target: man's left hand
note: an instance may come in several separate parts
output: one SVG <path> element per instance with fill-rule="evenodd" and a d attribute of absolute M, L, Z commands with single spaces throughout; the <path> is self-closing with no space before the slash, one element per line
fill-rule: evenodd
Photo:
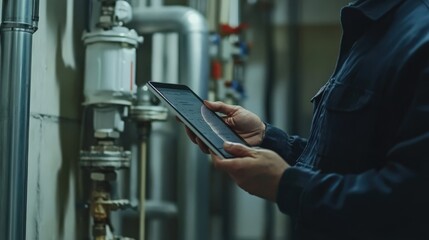
<path fill-rule="evenodd" d="M 235 156 L 235 158 L 223 159 L 212 153 L 212 159 L 216 168 L 227 172 L 236 183 L 244 190 L 253 195 L 275 202 L 276 198 L 279 181 L 283 173 L 289 166 L 279 155 L 272 151 L 265 149 L 248 147 L 242 144 L 230 143 L 224 143 L 224 150 Z"/>

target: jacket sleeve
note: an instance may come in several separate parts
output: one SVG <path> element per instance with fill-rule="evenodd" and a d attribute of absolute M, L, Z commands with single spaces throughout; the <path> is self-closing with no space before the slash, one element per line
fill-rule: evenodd
<path fill-rule="evenodd" d="M 377 231 L 394 226 L 421 224 L 423 218 L 428 223 L 429 205 L 429 70 L 419 80 L 411 102 L 398 130 L 399 137 L 386 153 L 387 163 L 379 169 L 372 169 L 359 174 L 349 175 L 344 175 L 332 173 L 325 173 L 294 167 L 286 169 L 280 181 L 277 197 L 277 203 L 281 211 L 290 215 L 303 225 L 311 226 L 330 231 L 346 231 L 356 236 L 364 229 Z"/>
<path fill-rule="evenodd" d="M 278 154 L 290 165 L 294 165 L 296 161 L 303 151 L 307 143 L 306 139 L 296 136 L 290 136 L 285 132 L 271 125 L 266 123 L 266 128 L 265 135 L 260 147 L 272 150 Z"/>

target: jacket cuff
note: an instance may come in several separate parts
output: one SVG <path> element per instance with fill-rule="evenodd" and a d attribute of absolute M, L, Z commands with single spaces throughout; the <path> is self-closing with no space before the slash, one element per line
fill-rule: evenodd
<path fill-rule="evenodd" d="M 275 146 L 279 145 L 279 139 L 287 139 L 288 135 L 286 133 L 279 129 L 272 126 L 271 124 L 265 123 L 266 126 L 264 135 L 261 143 L 259 146 L 259 147 L 271 149 L 274 145 Z"/>
<path fill-rule="evenodd" d="M 285 170 L 280 180 L 278 189 L 277 198 L 277 204 L 280 211 L 293 217 L 297 217 L 300 213 L 301 204 L 301 200 L 305 189 L 307 185 L 310 180 L 316 173 L 316 172 L 306 169 L 298 167 L 291 167 Z"/>

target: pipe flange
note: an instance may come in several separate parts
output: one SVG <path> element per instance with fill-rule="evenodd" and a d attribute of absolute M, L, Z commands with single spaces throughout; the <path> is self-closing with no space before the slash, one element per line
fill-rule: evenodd
<path fill-rule="evenodd" d="M 111 145 L 99 145 L 95 146 L 91 146 L 91 151 L 80 151 L 80 166 L 85 168 L 106 169 L 116 169 L 127 168 L 130 166 L 131 152 L 129 151 L 123 151 L 122 147 Z"/>
<path fill-rule="evenodd" d="M 110 30 L 105 30 L 99 29 L 95 31 L 89 32 L 85 32 L 82 37 L 82 39 L 86 45 L 97 43 L 109 43 L 128 44 L 131 48 L 136 48 L 138 44 L 143 42 L 143 38 L 137 34 L 135 30 L 124 27 L 114 27 L 114 28 Z"/>
<path fill-rule="evenodd" d="M 133 119 L 134 119 L 138 122 L 145 122 L 160 121 L 164 121 L 167 119 L 168 115 L 168 109 L 162 106 L 149 106 L 151 105 L 146 106 L 142 105 L 137 105 L 139 106 L 132 106 L 131 109 L 131 115 Z"/>

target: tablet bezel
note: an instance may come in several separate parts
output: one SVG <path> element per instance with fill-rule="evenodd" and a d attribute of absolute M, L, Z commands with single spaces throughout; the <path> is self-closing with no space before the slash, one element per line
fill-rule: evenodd
<path fill-rule="evenodd" d="M 174 107 L 174 104 L 169 101 L 162 93 L 158 88 L 164 88 L 181 90 L 185 90 L 191 93 L 204 105 L 204 101 L 193 91 L 188 86 L 180 84 L 163 83 L 159 82 L 148 81 L 147 84 L 149 90 L 164 103 L 165 103 L 170 110 L 198 137 L 217 155 L 224 158 L 232 158 L 235 156 L 225 156 L 222 152 L 217 149 L 215 145 L 194 126 L 184 115 L 184 114 Z M 241 140 L 240 144 L 245 144 L 243 145 L 249 146 L 249 144 L 240 136 L 227 124 L 224 121 L 220 116 L 210 109 L 208 107 L 207 109 L 214 113 L 215 116 L 221 120 L 227 128 Z"/>

